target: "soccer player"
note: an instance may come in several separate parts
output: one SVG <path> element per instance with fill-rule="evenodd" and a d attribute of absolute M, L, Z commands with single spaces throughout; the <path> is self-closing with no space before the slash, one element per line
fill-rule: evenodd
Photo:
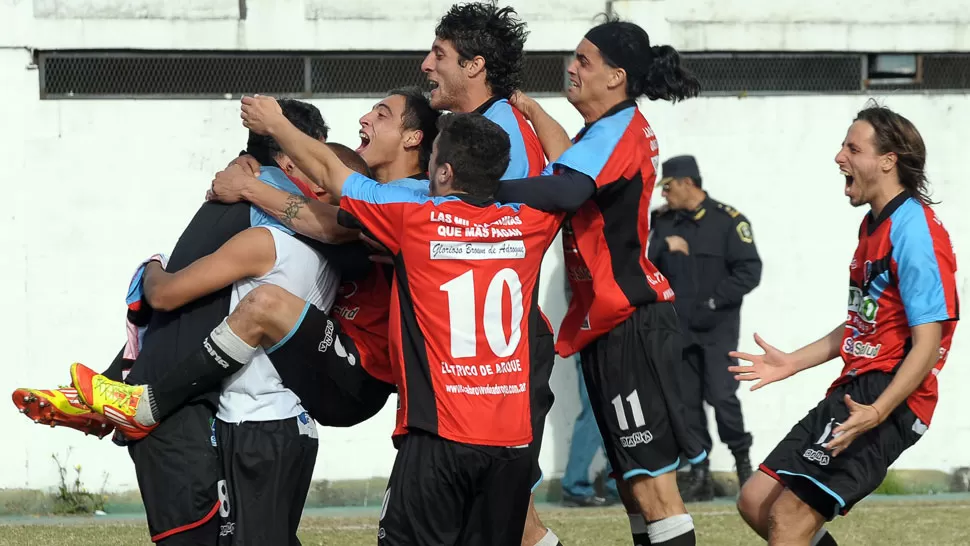
<path fill-rule="evenodd" d="M 556 122 L 528 97 L 517 96 L 516 104 L 537 128 L 552 163 L 547 170 L 570 168 L 590 177 L 589 199 L 565 225 L 563 240 L 566 267 L 573 294 L 559 333 L 557 352 L 564 357 L 582 351 L 583 374 L 610 462 L 621 483 L 619 489 L 630 520 L 634 544 L 695 545 L 694 525 L 677 490 L 675 471 L 683 462 L 682 453 L 693 465 L 707 456 L 683 421 L 684 406 L 681 401 L 674 366 L 679 365 L 682 340 L 669 283 L 646 257 L 650 200 L 659 162 L 657 138 L 634 101 L 642 96 L 674 102 L 698 95 L 699 83 L 681 67 L 678 54 L 671 46 L 651 46 L 646 31 L 634 24 L 610 19 L 590 30 L 578 46 L 568 72 L 570 81 L 566 96 L 587 122 L 571 144 Z"/>
<path fill-rule="evenodd" d="M 858 246 L 849 265 L 848 319 L 824 337 L 789 354 L 754 336 L 764 354 L 731 353 L 752 364 L 729 368 L 742 381 L 757 381 L 752 391 L 841 356 L 844 368 L 821 402 L 806 415 L 776 447 L 742 489 L 737 508 L 749 526 L 771 544 L 832 545 L 837 543 L 823 527 L 824 523 L 846 512 L 880 485 L 890 465 L 927 431 L 938 399 L 938 377 L 947 357 L 958 318 L 958 298 L 955 279 L 956 261 L 948 233 L 932 209 L 924 170 L 926 151 L 921 135 L 909 120 L 885 107 L 867 104 L 851 124 L 835 160 L 845 178 L 845 193 L 853 207 L 870 206 L 858 230 Z"/>
<path fill-rule="evenodd" d="M 212 423 L 218 403 L 218 392 L 209 392 L 194 398 L 176 411 L 150 436 L 127 447 L 135 465 L 153 542 L 164 545 L 199 544 L 216 544 L 220 531 L 220 519 L 216 517 L 223 502 L 220 490 L 222 471 L 218 448 L 211 443 Z M 232 297 L 232 287 L 227 287 L 171 312 L 153 312 L 140 351 L 128 377 L 131 381 L 146 382 L 165 375 L 178 362 L 201 344 L 207 333 L 226 317 Z M 277 223 L 263 213 L 247 204 L 228 206 L 217 203 L 205 203 L 181 236 L 172 253 L 166 270 L 176 273 L 196 260 L 214 252 L 235 235 L 250 227 Z M 326 138 L 327 128 L 319 111 L 311 105 L 297 101 L 284 101 L 286 115 L 311 138 L 322 140 Z M 292 171 L 292 163 L 280 165 L 286 171 Z"/>
<path fill-rule="evenodd" d="M 454 4 L 436 26 L 436 37 L 421 67 L 427 75 L 431 88 L 431 103 L 435 108 L 458 113 L 469 112 L 479 113 L 501 126 L 509 135 L 511 144 L 510 163 L 502 179 L 518 179 L 540 175 L 545 165 L 543 151 L 535 132 L 521 113 L 507 101 L 520 86 L 525 42 L 528 31 L 512 7 L 500 7 L 488 2 Z M 536 337 L 532 374 L 533 426 L 535 437 L 532 449 L 536 464 L 533 474 L 533 492 L 540 484 L 543 476 L 538 461 L 546 417 L 555 399 L 549 384 L 555 357 L 552 327 L 540 309 L 542 323 L 534 333 Z M 534 506 L 534 499 L 530 499 L 529 514 L 522 542 L 522 546 L 555 546 L 559 539 L 543 525 Z"/>
<path fill-rule="evenodd" d="M 224 473 L 220 493 L 221 536 L 230 536 L 239 544 L 298 544 L 296 534 L 309 488 L 318 448 L 316 425 L 307 415 L 297 396 L 284 386 L 265 352 L 258 348 L 250 356 L 247 365 L 225 380 L 220 394 L 213 431 Z M 171 311 L 230 285 L 232 289 L 231 308 L 256 287 L 271 284 L 302 298 L 318 308 L 329 309 L 339 280 L 320 254 L 289 234 L 277 224 L 249 228 L 236 235 L 215 252 L 174 273 L 166 273 L 158 262 L 150 262 L 145 270 L 143 283 L 146 300 L 156 311 Z M 109 383 L 78 378 L 82 375 L 96 375 L 78 363 L 71 368 L 79 396 L 96 411 L 114 415 L 102 405 L 107 400 L 113 401 Z M 297 188 L 286 177 L 300 179 L 304 176 L 296 169 L 289 174 L 265 164 L 261 175 L 281 187 Z M 289 162 L 270 138 L 261 136 L 265 143 L 256 147 L 250 139 L 250 153 L 262 147 L 266 152 L 256 155 L 274 159 L 274 165 Z M 150 403 L 140 407 L 150 413 Z M 227 328 L 224 323 L 216 327 L 217 331 Z"/>
<path fill-rule="evenodd" d="M 538 267 L 545 248 L 553 238 L 561 216 L 518 205 L 499 205 L 490 199 L 507 164 L 508 137 L 497 125 L 475 114 L 455 115 L 442 122 L 431 160 L 431 195 L 348 176 L 321 149 L 283 125 L 270 98 L 244 99 L 244 120 L 252 130 L 269 132 L 302 161 L 311 161 L 311 154 L 319 164 L 310 176 L 332 193 L 345 195 L 340 205 L 393 253 L 396 273 L 391 309 L 391 355 L 400 397 L 397 437 L 399 450 L 387 491 L 379 535 L 381 544 L 420 543 L 504 543 L 521 538 L 529 496 L 526 479 L 533 465 L 527 448 L 532 439 L 528 391 L 530 343 L 529 328 L 539 320 L 534 303 Z M 505 286 L 510 292 L 511 315 L 507 329 L 503 310 Z M 428 458 L 451 462 L 427 465 Z M 306 155 L 293 148 L 305 146 Z"/>
<path fill-rule="evenodd" d="M 324 426 L 351 426 L 372 417 L 382 408 L 393 389 L 387 335 L 391 272 L 375 264 L 363 279 L 344 283 L 330 316 L 300 297 L 275 286 L 263 285 L 248 293 L 225 321 L 226 328 L 214 329 L 209 338 L 192 354 L 174 367 L 174 373 L 162 378 L 170 387 L 160 392 L 153 384 L 128 386 L 111 383 L 100 377 L 84 378 L 83 383 L 99 381 L 123 392 L 147 392 L 148 404 L 131 396 L 122 398 L 120 410 L 133 425 L 149 433 L 165 416 L 168 408 L 177 407 L 247 363 L 256 347 L 264 345 L 284 384 L 297 395 L 312 417 Z M 418 90 L 394 90 L 361 119 L 362 155 L 369 167 L 381 177 L 400 177 L 394 184 L 428 186 L 405 176 L 425 177 L 438 114 Z M 216 177 L 213 186 L 214 196 L 231 202 L 246 197 L 263 206 L 284 223 L 318 239 L 336 242 L 357 232 L 336 226 L 336 206 L 299 197 L 262 184 L 250 174 L 252 167 L 245 158 Z M 222 351 L 233 344 L 245 349 L 231 358 L 223 358 Z"/>

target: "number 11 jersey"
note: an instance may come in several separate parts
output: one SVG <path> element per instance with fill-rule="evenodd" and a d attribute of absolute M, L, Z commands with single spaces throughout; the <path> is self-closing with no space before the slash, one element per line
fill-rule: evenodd
<path fill-rule="evenodd" d="M 537 300 L 539 271 L 544 253 L 555 237 L 564 215 L 540 211 L 520 204 L 500 204 L 457 195 L 430 197 L 403 187 L 384 186 L 355 173 L 344 183 L 340 223 L 363 228 L 392 252 L 396 275 L 391 297 L 389 333 L 390 354 L 399 396 L 396 435 L 415 427 L 460 443 L 496 446 L 524 446 L 532 441 L 529 388 L 530 333 L 541 319 Z"/>

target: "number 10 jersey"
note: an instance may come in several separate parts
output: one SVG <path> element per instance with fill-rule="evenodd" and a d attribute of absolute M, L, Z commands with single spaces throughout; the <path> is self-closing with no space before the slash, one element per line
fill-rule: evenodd
<path fill-rule="evenodd" d="M 358 225 L 387 247 L 395 262 L 395 280 L 391 297 L 389 333 L 390 356 L 399 393 L 396 435 L 415 427 L 461 443 L 496 446 L 524 446 L 532 441 L 529 391 L 531 335 L 541 319 L 537 300 L 539 272 L 543 256 L 560 227 L 564 215 L 540 211 L 520 204 L 502 204 L 462 196 L 430 197 L 405 187 L 383 186 L 360 175 L 351 175 L 344 184 L 340 222 L 348 226 Z"/>

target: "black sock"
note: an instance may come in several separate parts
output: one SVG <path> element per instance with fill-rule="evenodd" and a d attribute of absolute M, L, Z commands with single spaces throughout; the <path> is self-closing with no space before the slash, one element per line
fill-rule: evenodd
<path fill-rule="evenodd" d="M 108 368 L 100 374 L 110 379 L 119 382 L 123 381 L 123 372 L 131 367 L 134 361 L 123 358 L 124 352 L 124 347 L 122 347 L 118 354 L 110 364 Z"/>
<path fill-rule="evenodd" d="M 819 532 L 824 533 L 813 540 L 812 546 L 839 546 L 831 534 L 824 529 Z"/>
<path fill-rule="evenodd" d="M 195 397 L 218 388 L 223 380 L 235 373 L 251 360 L 256 348 L 249 346 L 234 334 L 224 319 L 205 339 L 199 349 L 180 362 L 159 379 L 150 385 L 151 394 L 149 398 L 154 420 L 158 422 Z"/>

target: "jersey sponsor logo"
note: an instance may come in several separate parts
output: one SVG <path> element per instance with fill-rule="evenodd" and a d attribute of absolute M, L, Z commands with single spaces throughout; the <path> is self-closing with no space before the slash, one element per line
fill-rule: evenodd
<path fill-rule="evenodd" d="M 216 428 L 216 423 L 214 418 L 209 418 L 210 428 L 210 442 L 212 447 L 217 447 Z"/>
<path fill-rule="evenodd" d="M 843 350 L 845 353 L 853 356 L 871 359 L 876 357 L 879 353 L 882 346 L 881 344 L 874 344 L 867 342 L 856 341 L 852 338 L 847 338 L 844 343 Z"/>
<path fill-rule="evenodd" d="M 204 347 L 209 354 L 219 365 L 225 369 L 229 369 L 229 365 L 213 348 L 209 342 L 208 336 L 203 342 Z"/>
<path fill-rule="evenodd" d="M 450 394 L 483 395 L 504 395 L 521 394 L 527 392 L 527 383 L 520 383 L 513 385 L 496 385 L 492 384 L 479 386 L 457 385 L 445 385 L 446 392 Z"/>
<path fill-rule="evenodd" d="M 340 305 L 333 305 L 332 312 L 345 319 L 352 321 L 356 318 L 360 310 L 360 306 L 354 307 L 348 307 Z"/>
<path fill-rule="evenodd" d="M 854 287 L 850 287 L 848 300 L 849 320 L 850 325 L 864 335 L 868 335 L 874 333 L 876 329 L 876 322 L 879 306 L 878 302 L 868 294 L 864 294 L 860 288 Z"/>
<path fill-rule="evenodd" d="M 649 444 L 653 439 L 653 434 L 649 431 L 645 431 L 641 432 L 637 431 L 628 436 L 621 436 L 620 439 L 621 446 L 625 448 L 632 448 L 640 444 Z"/>
<path fill-rule="evenodd" d="M 736 227 L 736 230 L 741 240 L 746 243 L 753 243 L 753 235 L 749 223 L 745 221 L 739 222 Z"/>
<path fill-rule="evenodd" d="M 333 343 L 334 335 L 333 337 L 334 331 L 333 323 L 328 321 L 326 328 L 324 339 L 320 343 L 318 347 L 319 352 L 326 352 L 330 347 Z"/>
<path fill-rule="evenodd" d="M 431 260 L 487 260 L 510 259 L 524 259 L 527 255 L 524 241 L 515 240 L 490 243 L 480 242 L 431 241 L 429 247 Z"/>
<path fill-rule="evenodd" d="M 235 522 L 228 522 L 221 525 L 220 528 L 220 536 L 225 537 L 234 534 Z"/>

